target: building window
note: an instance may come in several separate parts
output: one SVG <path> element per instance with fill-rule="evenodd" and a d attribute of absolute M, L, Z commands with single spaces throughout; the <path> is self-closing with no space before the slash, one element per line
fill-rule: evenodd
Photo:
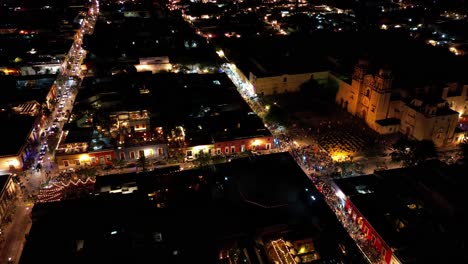
<path fill-rule="evenodd" d="M 80 164 L 80 160 L 78 159 L 73 160 L 75 161 L 75 165 L 79 166 Z"/>
<path fill-rule="evenodd" d="M 266 143 L 266 150 L 270 150 L 271 148 L 271 143 Z"/>
<path fill-rule="evenodd" d="M 287 77 L 284 77 L 283 80 L 283 82 L 287 82 Z"/>
<path fill-rule="evenodd" d="M 63 160 L 63 164 L 66 168 L 67 166 L 68 168 L 69 164 L 68 160 Z"/>
<path fill-rule="evenodd" d="M 135 159 L 135 153 L 136 152 L 132 151 L 130 153 L 130 159 Z"/>
<path fill-rule="evenodd" d="M 139 152 L 139 157 L 144 157 L 145 155 L 143 150 L 139 150 L 138 154 Z"/>
<path fill-rule="evenodd" d="M 212 149 L 210 149 L 212 148 L 208 149 L 208 154 L 211 155 L 212 155 Z"/>
<path fill-rule="evenodd" d="M 192 157 L 193 153 L 192 154 L 192 150 L 187 150 L 186 153 L 187 158 L 188 157 Z"/>
<path fill-rule="evenodd" d="M 235 146 L 231 146 L 231 153 L 235 153 Z"/>
<path fill-rule="evenodd" d="M 111 155 L 106 155 L 106 160 L 110 162 L 112 158 L 111 159 Z"/>
<path fill-rule="evenodd" d="M 96 162 L 96 158 L 95 157 L 91 157 L 91 164 L 95 164 Z"/>
<path fill-rule="evenodd" d="M 158 148 L 158 155 L 163 155 L 163 149 L 162 148 Z"/>
<path fill-rule="evenodd" d="M 221 148 L 217 148 L 216 153 L 219 155 L 221 155 Z"/>
<path fill-rule="evenodd" d="M 225 147 L 225 153 L 228 154 L 229 152 L 229 147 Z"/>
<path fill-rule="evenodd" d="M 120 160 L 125 160 L 125 153 L 124 152 L 120 152 Z"/>

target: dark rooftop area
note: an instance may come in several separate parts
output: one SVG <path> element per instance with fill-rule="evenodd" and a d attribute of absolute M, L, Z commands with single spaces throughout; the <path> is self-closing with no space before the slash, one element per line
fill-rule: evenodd
<path fill-rule="evenodd" d="M 35 100 L 40 103 L 45 102 L 46 97 L 55 79 L 53 75 L 38 75 L 36 76 L 0 76 L 0 85 L 2 88 L 2 95 L 0 98 L 0 104 L 8 104 L 21 103 L 26 102 L 31 100 Z"/>
<path fill-rule="evenodd" d="M 366 58 L 370 60 L 371 64 L 377 67 L 385 67 L 391 69 L 395 78 L 393 84 L 394 88 L 412 88 L 436 82 L 444 82 L 466 80 L 466 74 L 461 70 L 468 66 L 468 58 L 464 56 L 455 56 L 448 51 L 435 48 L 424 43 L 416 41 L 404 33 L 379 31 L 371 32 L 364 32 L 344 32 L 340 33 L 332 32 L 317 32 L 307 35 L 296 35 L 264 38 L 260 37 L 233 39 L 226 40 L 221 43 L 228 58 L 241 63 L 251 58 L 260 58 L 269 56 L 272 60 L 278 58 L 288 58 L 297 60 L 297 67 L 309 67 L 318 63 L 315 58 L 320 62 L 326 59 L 330 66 L 330 70 L 345 74 L 351 74 L 358 59 Z"/>
<path fill-rule="evenodd" d="M 6 175 L 0 175 L 0 190 L 3 190 L 10 176 L 9 174 L 4 174 Z"/>
<path fill-rule="evenodd" d="M 256 237 L 278 226 L 286 226 L 305 237 L 313 237 L 313 242 L 323 261 L 351 263 L 364 263 L 360 253 L 323 200 L 320 194 L 287 153 L 283 153 L 236 160 L 230 163 L 220 164 L 211 169 L 186 170 L 165 175 L 133 174 L 138 185 L 139 192 L 131 194 L 101 194 L 87 199 L 37 205 L 33 211 L 33 225 L 20 263 L 43 261 L 50 263 L 93 263 L 101 261 L 116 263 L 128 262 L 137 263 L 157 262 L 162 263 L 218 263 L 218 249 L 228 241 L 236 241 L 239 246 L 252 250 Z M 156 192 L 160 195 L 161 190 L 166 196 L 166 208 L 154 208 L 157 201 L 149 199 L 147 194 Z M 342 254 L 338 244 L 344 245 L 348 255 Z M 54 254 L 43 254 L 46 249 L 52 249 Z M 131 176 L 124 176 L 124 181 L 131 181 Z M 258 263 L 254 253 L 251 263 Z M 314 195 L 317 200 L 311 200 L 310 195 Z M 306 193 L 305 186 L 311 190 Z"/>
<path fill-rule="evenodd" d="M 23 115 L 19 115 L 7 113 L 8 109 L 4 112 L 0 112 L 0 121 L 2 124 L 6 124 L 2 132 L 2 137 L 5 139 L 1 141 L 0 146 L 0 156 L 17 155 L 21 148 L 26 142 L 29 135 L 33 127 L 36 117 L 34 117 Z"/>
<path fill-rule="evenodd" d="M 63 129 L 64 131 L 68 131 L 68 133 L 65 138 L 64 142 L 60 142 L 65 144 L 74 143 L 80 143 L 84 142 L 87 143 L 91 141 L 92 136 L 93 132 L 93 128 L 89 127 L 78 127 L 77 128 L 76 123 L 70 123 L 72 124 L 66 123 Z"/>
<path fill-rule="evenodd" d="M 466 233 L 467 200 L 464 191 L 467 181 L 461 172 L 467 169 L 466 165 L 447 165 L 437 160 L 432 160 L 419 165 L 420 166 L 375 172 L 375 174 L 335 180 L 336 184 L 351 201 L 388 245 L 394 249 L 397 256 L 404 263 L 463 263 L 468 260 L 465 252 L 466 237 L 459 235 Z"/>
<path fill-rule="evenodd" d="M 186 129 L 187 139 L 194 144 L 210 144 L 213 139 L 219 139 L 226 140 L 238 138 L 270 135 L 259 117 L 253 113 L 251 109 L 239 94 L 234 85 L 224 73 L 212 74 L 186 74 L 164 73 L 158 74 L 139 73 L 131 75 L 117 75 L 107 78 L 90 78 L 85 80 L 77 100 L 77 107 L 83 109 L 89 108 L 94 101 L 103 101 L 106 95 L 111 95 L 116 100 L 108 108 L 99 110 L 98 114 L 107 119 L 109 112 L 116 111 L 146 109 L 151 113 L 151 124 L 168 128 L 181 125 Z M 141 95 L 139 91 L 143 88 L 148 89 L 149 93 Z"/>

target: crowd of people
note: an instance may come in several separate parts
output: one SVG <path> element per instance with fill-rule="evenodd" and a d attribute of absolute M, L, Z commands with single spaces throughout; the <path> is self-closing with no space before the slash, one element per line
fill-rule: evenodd
<path fill-rule="evenodd" d="M 356 153 L 365 149 L 373 145 L 377 139 L 375 132 L 366 127 L 359 121 L 353 118 L 346 121 L 336 121 L 320 122 L 313 134 L 322 147 L 331 153 L 341 152 L 352 153 Z"/>
<path fill-rule="evenodd" d="M 329 206 L 335 213 L 340 221 L 359 247 L 372 263 L 382 263 L 382 258 L 353 221 L 344 211 L 332 189 L 330 182 L 332 173 L 336 173 L 337 169 L 330 153 L 337 152 L 355 153 L 361 151 L 365 148 L 377 143 L 377 138 L 374 133 L 357 121 L 353 119 L 345 123 L 338 121 L 321 122 L 317 128 L 311 128 L 307 130 L 301 130 L 293 127 L 286 132 L 271 128 L 276 126 L 270 126 L 270 130 L 275 138 L 279 139 L 279 147 L 283 150 L 288 150 L 296 161 L 310 178 L 319 191 L 323 193 L 325 200 Z M 258 115 L 262 117 L 265 109 L 261 104 L 259 100 L 253 100 L 247 96 L 242 85 L 236 85 L 247 102 Z M 308 141 L 313 143 L 300 144 L 292 139 L 302 139 L 308 138 Z"/>

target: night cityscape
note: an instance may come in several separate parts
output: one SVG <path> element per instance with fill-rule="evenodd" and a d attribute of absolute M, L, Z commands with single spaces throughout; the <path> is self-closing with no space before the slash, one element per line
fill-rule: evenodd
<path fill-rule="evenodd" d="M 0 8 L 0 120 L 4 127 L 0 144 L 0 263 L 89 263 L 338 264 L 468 263 L 468 199 L 464 192 L 468 184 L 468 4 L 463 0 L 293 0 L 2 0 Z"/>

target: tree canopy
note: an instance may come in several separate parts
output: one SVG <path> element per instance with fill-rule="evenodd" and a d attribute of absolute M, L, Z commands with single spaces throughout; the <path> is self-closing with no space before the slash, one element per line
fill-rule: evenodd
<path fill-rule="evenodd" d="M 402 137 L 395 143 L 393 145 L 394 150 L 391 155 L 393 161 L 402 162 L 404 166 L 409 166 L 416 165 L 420 162 L 424 160 L 437 157 L 437 150 L 433 142 L 429 140 L 424 140 L 420 141 L 414 140 L 410 140 L 406 137 Z"/>
<path fill-rule="evenodd" d="M 459 144 L 459 145 L 461 152 L 462 155 L 464 160 L 468 160 L 468 141 L 465 141 Z"/>

